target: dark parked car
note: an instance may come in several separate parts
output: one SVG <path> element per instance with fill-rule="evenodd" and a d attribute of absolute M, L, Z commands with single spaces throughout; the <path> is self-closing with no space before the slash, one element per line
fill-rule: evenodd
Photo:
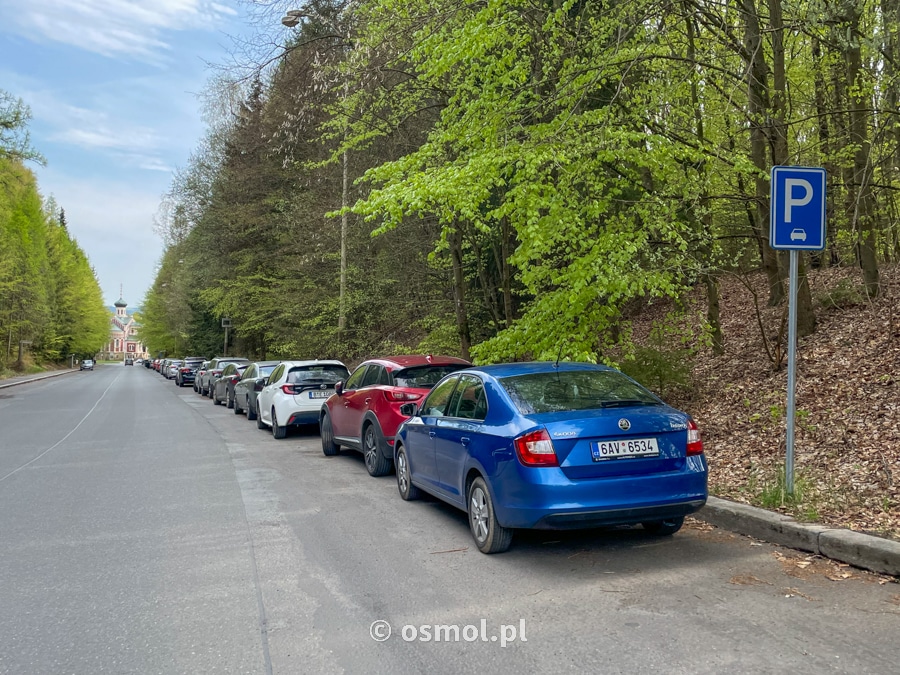
<path fill-rule="evenodd" d="M 182 363 L 176 372 L 175 381 L 176 386 L 182 387 L 188 384 L 194 384 L 196 373 L 199 368 L 206 360 L 202 357 L 185 357 Z"/>
<path fill-rule="evenodd" d="M 214 387 L 212 399 L 215 405 L 225 403 L 229 409 L 233 407 L 234 386 L 239 381 L 244 370 L 248 367 L 249 363 L 229 363 L 224 368 L 221 374 L 216 380 L 213 386 Z"/>
<path fill-rule="evenodd" d="M 478 549 L 486 554 L 508 549 L 515 528 L 568 529 L 637 524 L 655 535 L 672 535 L 681 528 L 685 516 L 700 509 L 707 501 L 707 463 L 698 426 L 689 415 L 673 408 L 617 370 L 591 363 L 511 363 L 471 368 L 450 375 L 436 385 L 421 404 L 404 404 L 403 411 L 412 415 L 398 430 L 394 448 L 399 494 L 405 500 L 413 500 L 421 489 L 468 513 L 469 526 Z"/>
<path fill-rule="evenodd" d="M 249 359 L 241 357 L 218 357 L 211 360 L 208 365 L 206 371 L 200 378 L 198 386 L 201 394 L 213 398 L 215 380 L 219 377 L 226 366 L 231 363 L 240 363 L 244 364 L 249 363 Z"/>
<path fill-rule="evenodd" d="M 389 473 L 393 465 L 393 443 L 397 428 L 408 416 L 400 412 L 400 405 L 421 400 L 438 381 L 446 375 L 471 365 L 468 361 L 450 356 L 408 355 L 368 360 L 362 363 L 345 382 L 340 382 L 334 387 L 335 393 L 323 405 L 320 415 L 320 427 L 324 455 L 335 455 L 342 445 L 363 452 L 367 471 L 374 477 Z"/>
<path fill-rule="evenodd" d="M 252 363 L 245 369 L 239 381 L 234 386 L 234 402 L 233 409 L 236 415 L 246 412 L 248 420 L 255 420 L 257 416 L 256 402 L 259 392 L 264 388 L 267 378 L 281 361 L 265 361 Z"/>

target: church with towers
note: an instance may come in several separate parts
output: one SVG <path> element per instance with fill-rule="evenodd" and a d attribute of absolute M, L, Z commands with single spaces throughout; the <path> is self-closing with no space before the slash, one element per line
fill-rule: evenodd
<path fill-rule="evenodd" d="M 120 297 L 114 304 L 115 309 L 110 318 L 110 335 L 108 343 L 101 352 L 100 358 L 104 360 L 123 360 L 127 357 L 136 358 L 145 358 L 147 353 L 143 344 L 138 336 L 138 330 L 140 326 L 136 321 L 132 313 L 127 310 L 128 305 L 123 298 L 122 290 L 120 288 Z"/>

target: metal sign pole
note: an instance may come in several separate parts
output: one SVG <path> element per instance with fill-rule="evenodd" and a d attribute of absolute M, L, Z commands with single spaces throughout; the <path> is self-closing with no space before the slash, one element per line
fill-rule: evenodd
<path fill-rule="evenodd" d="M 787 400 L 786 423 L 786 449 L 785 482 L 787 495 L 792 495 L 794 491 L 794 454 L 795 408 L 797 333 L 797 301 L 799 254 L 799 250 L 790 250 L 789 293 L 788 346 Z"/>
<path fill-rule="evenodd" d="M 797 307 L 799 250 L 824 250 L 826 242 L 826 171 L 822 168 L 795 166 L 773 166 L 771 172 L 769 245 L 775 250 L 790 250 L 788 358 L 786 427 L 785 487 L 788 495 L 794 495 L 794 456 L 797 332 Z"/>

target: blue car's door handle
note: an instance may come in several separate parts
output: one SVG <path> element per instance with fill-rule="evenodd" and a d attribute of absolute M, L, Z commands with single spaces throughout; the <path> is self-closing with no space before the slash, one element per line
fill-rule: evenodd
<path fill-rule="evenodd" d="M 466 437 L 463 437 L 460 439 L 461 445 L 467 448 L 470 442 L 470 438 Z"/>
<path fill-rule="evenodd" d="M 433 430 L 430 430 L 429 432 L 429 436 L 430 438 L 434 438 L 436 434 L 437 433 Z"/>

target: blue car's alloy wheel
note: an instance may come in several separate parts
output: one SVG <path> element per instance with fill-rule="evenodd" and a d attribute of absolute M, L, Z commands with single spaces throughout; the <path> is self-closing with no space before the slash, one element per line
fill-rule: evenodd
<path fill-rule="evenodd" d="M 479 476 L 472 483 L 469 489 L 467 502 L 470 528 L 478 548 L 485 553 L 499 553 L 507 550 L 511 543 L 513 530 L 501 526 L 496 518 L 490 494 L 483 479 Z"/>
<path fill-rule="evenodd" d="M 409 465 L 405 450 L 402 446 L 398 448 L 397 459 L 397 472 L 398 488 L 402 499 L 406 501 L 411 501 L 417 499 L 420 495 L 420 491 L 411 481 L 411 477 Z"/>

